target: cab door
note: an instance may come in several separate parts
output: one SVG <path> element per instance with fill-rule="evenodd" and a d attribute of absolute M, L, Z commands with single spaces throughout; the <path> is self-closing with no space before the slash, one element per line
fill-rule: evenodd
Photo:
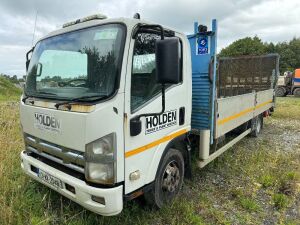
<path fill-rule="evenodd" d="M 175 85 L 170 85 L 166 87 L 166 103 L 165 112 L 159 116 L 155 116 L 141 117 L 142 128 L 140 133 L 135 136 L 130 136 L 130 120 L 135 117 L 142 114 L 161 112 L 162 108 L 161 91 L 161 85 L 156 82 L 155 41 L 160 39 L 159 33 L 152 33 L 145 31 L 138 33 L 135 39 L 131 39 L 125 89 L 125 116 L 124 124 L 125 154 L 125 194 L 129 193 L 151 182 L 155 179 L 156 170 L 158 166 L 161 156 L 166 146 L 171 139 L 185 133 L 189 119 L 184 118 L 185 107 L 188 103 L 188 93 L 183 78 L 182 83 Z"/>

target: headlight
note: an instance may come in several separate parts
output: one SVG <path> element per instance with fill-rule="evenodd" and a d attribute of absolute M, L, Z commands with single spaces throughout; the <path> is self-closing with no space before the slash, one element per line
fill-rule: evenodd
<path fill-rule="evenodd" d="M 116 136 L 114 132 L 110 134 L 105 136 L 97 140 L 86 145 L 85 158 L 86 163 L 85 166 L 85 176 L 87 180 L 95 183 L 108 184 L 114 184 L 116 180 L 115 174 L 116 172 Z"/>

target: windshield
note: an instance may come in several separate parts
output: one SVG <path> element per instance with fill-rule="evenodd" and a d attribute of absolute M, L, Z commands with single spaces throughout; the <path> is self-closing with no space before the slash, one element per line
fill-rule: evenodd
<path fill-rule="evenodd" d="M 124 26 L 117 24 L 108 24 L 75 31 L 48 38 L 39 42 L 36 46 L 30 62 L 26 84 L 25 94 L 29 96 L 68 100 L 71 99 L 91 96 L 108 97 L 114 93 L 118 86 L 118 80 L 122 58 L 122 51 L 124 43 Z"/>

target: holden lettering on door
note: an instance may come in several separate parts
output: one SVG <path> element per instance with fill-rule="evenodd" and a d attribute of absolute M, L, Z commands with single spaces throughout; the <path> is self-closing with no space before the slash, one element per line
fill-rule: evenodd
<path fill-rule="evenodd" d="M 177 110 L 172 110 L 170 111 L 164 112 L 163 114 L 155 116 L 152 116 L 146 117 L 146 129 L 145 134 L 149 134 L 166 128 L 173 126 L 177 124 Z"/>

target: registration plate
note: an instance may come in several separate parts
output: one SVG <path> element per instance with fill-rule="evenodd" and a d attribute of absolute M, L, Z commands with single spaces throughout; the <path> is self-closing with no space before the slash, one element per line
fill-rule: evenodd
<path fill-rule="evenodd" d="M 62 181 L 59 179 L 51 175 L 44 171 L 39 169 L 38 173 L 38 177 L 42 180 L 57 188 L 63 188 Z"/>

